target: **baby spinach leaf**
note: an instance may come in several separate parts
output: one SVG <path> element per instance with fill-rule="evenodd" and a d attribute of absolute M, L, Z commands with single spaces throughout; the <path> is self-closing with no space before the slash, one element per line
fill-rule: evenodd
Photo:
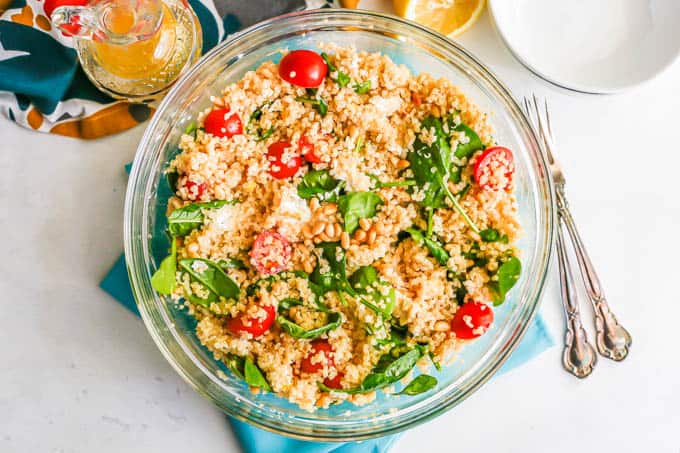
<path fill-rule="evenodd" d="M 252 387 L 257 387 L 265 391 L 272 391 L 270 386 L 259 367 L 254 363 L 250 357 L 246 357 L 244 363 L 244 371 L 243 373 L 245 382 Z"/>
<path fill-rule="evenodd" d="M 176 284 L 177 257 L 176 240 L 172 237 L 171 250 L 170 255 L 163 259 L 158 268 L 151 278 L 151 285 L 159 294 L 169 295 L 174 291 Z"/>
<path fill-rule="evenodd" d="M 428 391 L 435 387 L 438 383 L 436 378 L 429 375 L 421 374 L 414 379 L 405 387 L 397 394 L 402 395 L 407 395 L 412 396 L 420 394 Z"/>
<path fill-rule="evenodd" d="M 323 334 L 338 327 L 342 324 L 342 314 L 335 312 L 328 314 L 328 323 L 322 326 L 312 329 L 307 330 L 282 315 L 278 315 L 276 319 L 280 327 L 294 338 L 299 339 L 314 339 L 319 337 Z"/>
<path fill-rule="evenodd" d="M 193 203 L 178 209 L 173 210 L 168 217 L 168 230 L 172 236 L 178 237 L 185 236 L 198 227 L 202 226 L 204 220 L 203 209 L 214 209 L 219 208 L 229 203 L 232 204 L 235 202 L 231 202 L 220 200 L 200 203 Z"/>
<path fill-rule="evenodd" d="M 180 267 L 184 269 L 188 274 L 215 294 L 226 299 L 238 299 L 240 292 L 239 288 L 235 282 L 222 270 L 219 265 L 209 260 L 195 258 L 197 259 L 183 259 L 179 261 Z"/>
<path fill-rule="evenodd" d="M 448 253 L 441 244 L 432 238 L 428 238 L 421 231 L 414 227 L 404 230 L 410 234 L 414 241 L 420 245 L 424 245 L 430 253 L 442 266 L 446 266 L 450 257 Z"/>
<path fill-rule="evenodd" d="M 430 351 L 428 353 L 430 360 L 434 366 L 437 371 L 441 371 L 441 365 L 435 358 L 434 354 Z"/>
<path fill-rule="evenodd" d="M 268 138 L 274 133 L 275 129 L 271 127 L 266 131 L 263 132 L 261 127 L 253 125 L 255 122 L 259 121 L 263 114 L 263 110 L 273 102 L 267 102 L 257 109 L 252 113 L 246 126 L 246 132 L 250 135 L 254 136 L 256 142 L 264 141 Z"/>
<path fill-rule="evenodd" d="M 484 149 L 484 145 L 478 135 L 470 128 L 466 125 L 461 123 L 450 129 L 453 131 L 462 133 L 469 139 L 465 144 L 459 141 L 454 152 L 455 156 L 460 159 L 472 156 L 476 151 Z"/>
<path fill-rule="evenodd" d="M 350 234 L 354 233 L 359 225 L 359 219 L 364 218 L 373 218 L 376 214 L 377 206 L 383 203 L 381 197 L 372 192 L 351 192 L 338 198 L 338 208 L 343 216 L 344 222 L 344 230 Z"/>
<path fill-rule="evenodd" d="M 225 358 L 225 363 L 230 370 L 239 378 L 245 381 L 244 371 L 245 359 L 242 357 L 232 353 L 228 353 Z"/>
<path fill-rule="evenodd" d="M 509 240 L 507 235 L 501 235 L 497 229 L 493 228 L 487 228 L 487 229 L 480 231 L 479 234 L 481 238 L 484 242 L 497 242 L 508 243 Z"/>
<path fill-rule="evenodd" d="M 316 197 L 323 201 L 335 201 L 339 195 L 344 186 L 344 182 L 336 179 L 331 176 L 328 170 L 311 170 L 303 178 L 297 189 L 298 197 L 305 199 Z"/>
<path fill-rule="evenodd" d="M 394 290 L 386 281 L 380 280 L 377 272 L 373 266 L 362 266 L 353 273 L 349 280 L 358 297 L 358 301 L 380 315 L 385 319 L 390 318 L 396 302 L 396 298 Z M 378 285 L 389 288 L 386 295 L 376 287 Z M 367 298 L 361 297 L 366 295 Z"/>
<path fill-rule="evenodd" d="M 344 87 L 349 84 L 351 78 L 345 73 L 341 71 L 330 61 L 330 57 L 325 53 L 321 53 L 321 56 L 326 63 L 328 70 L 328 77 L 332 80 L 336 82 L 340 87 Z M 333 78 L 331 75 L 333 72 L 337 73 L 337 77 Z"/>
<path fill-rule="evenodd" d="M 377 175 L 370 174 L 366 174 L 373 181 L 373 185 L 374 189 L 386 188 L 393 187 L 407 187 L 417 185 L 415 180 L 394 181 L 386 182 L 381 182 Z"/>
<path fill-rule="evenodd" d="M 312 288 L 315 293 L 322 295 L 330 291 L 346 292 L 354 296 L 354 291 L 347 279 L 346 270 L 346 258 L 343 250 L 338 242 L 329 242 L 317 245 L 322 251 L 321 257 L 328 262 L 329 268 L 329 272 L 325 273 L 321 273 L 321 267 L 319 262 L 309 278 L 310 282 L 317 286 Z"/>
<path fill-rule="evenodd" d="M 327 113 L 328 109 L 328 105 L 322 98 L 318 98 L 306 96 L 300 96 L 296 97 L 296 101 L 309 104 L 313 106 L 317 110 L 321 117 L 324 117 Z"/>
<path fill-rule="evenodd" d="M 424 355 L 425 348 L 417 344 L 414 348 L 406 348 L 398 346 L 388 353 L 383 355 L 371 372 L 367 375 L 359 386 L 351 389 L 330 389 L 322 383 L 317 384 L 322 391 L 331 392 L 331 391 L 351 394 L 364 393 L 385 387 L 400 380 L 413 369 L 419 359 Z"/>
<path fill-rule="evenodd" d="M 506 295 L 519 279 L 521 272 L 521 262 L 517 257 L 512 256 L 499 267 L 496 273 L 498 280 L 491 282 L 490 287 L 493 294 L 493 302 L 496 306 L 501 304 L 504 302 Z"/>
<path fill-rule="evenodd" d="M 479 232 L 479 230 L 459 203 L 457 199 L 448 188 L 448 182 L 451 178 L 451 153 L 448 136 L 444 132 L 441 119 L 430 115 L 422 121 L 421 128 L 433 131 L 435 136 L 432 144 L 427 144 L 418 137 L 413 144 L 413 148 L 407 155 L 407 159 L 410 163 L 410 168 L 419 187 L 424 193 L 424 197 L 421 203 L 424 207 L 437 208 L 445 206 L 445 198 L 449 199 L 454 208 L 458 212 L 473 231 Z"/>
<path fill-rule="evenodd" d="M 362 82 L 354 84 L 353 88 L 356 93 L 360 95 L 368 93 L 371 89 L 371 80 L 367 80 Z"/>
<path fill-rule="evenodd" d="M 228 258 L 222 259 L 216 262 L 217 265 L 224 270 L 229 269 L 236 269 L 243 270 L 247 269 L 246 265 L 240 259 L 234 258 Z"/>

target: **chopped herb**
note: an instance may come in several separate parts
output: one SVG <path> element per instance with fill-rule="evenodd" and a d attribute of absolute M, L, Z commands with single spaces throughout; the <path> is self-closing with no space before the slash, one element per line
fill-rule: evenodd
<path fill-rule="evenodd" d="M 258 142 L 263 141 L 270 137 L 275 131 L 274 127 L 270 127 L 268 130 L 263 132 L 260 126 L 255 127 L 254 124 L 257 121 L 262 117 L 263 113 L 263 109 L 270 105 L 271 105 L 272 101 L 266 103 L 262 106 L 258 108 L 252 113 L 246 126 L 246 132 L 251 135 L 255 136 L 255 141 Z"/>
<path fill-rule="evenodd" d="M 374 189 L 386 188 L 395 187 L 406 187 L 413 186 L 417 184 L 415 180 L 394 181 L 388 182 L 381 182 L 377 176 L 372 174 L 367 174 L 371 179 L 373 181 L 373 185 Z"/>
<path fill-rule="evenodd" d="M 310 104 L 317 110 L 321 117 L 323 117 L 327 114 L 328 106 L 326 102 L 321 98 L 316 98 L 310 97 L 300 96 L 296 97 L 296 101 L 304 103 Z"/>
<path fill-rule="evenodd" d="M 359 137 L 355 146 L 354 151 L 356 153 L 357 153 L 361 152 L 364 147 L 364 139 L 363 137 Z"/>
<path fill-rule="evenodd" d="M 353 87 L 354 91 L 359 95 L 368 93 L 371 89 L 371 83 L 370 79 L 359 83 L 356 83 Z"/>
<path fill-rule="evenodd" d="M 330 57 L 325 53 L 321 53 L 321 56 L 326 63 L 328 68 L 328 74 L 329 78 L 334 81 L 341 87 L 345 87 L 350 83 L 351 79 L 347 74 L 340 70 L 330 61 Z M 332 73 L 337 73 L 337 77 L 333 78 Z"/>

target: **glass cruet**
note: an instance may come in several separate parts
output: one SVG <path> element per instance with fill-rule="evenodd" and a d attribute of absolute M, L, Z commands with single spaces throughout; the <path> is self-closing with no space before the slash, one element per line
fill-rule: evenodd
<path fill-rule="evenodd" d="M 149 102 L 159 98 L 187 67 L 192 65 L 201 55 L 202 37 L 200 24 L 190 5 L 184 0 L 90 0 L 84 5 L 67 5 L 56 8 L 51 17 L 53 24 L 74 38 L 77 52 L 83 70 L 97 88 L 115 98 L 138 102 Z"/>

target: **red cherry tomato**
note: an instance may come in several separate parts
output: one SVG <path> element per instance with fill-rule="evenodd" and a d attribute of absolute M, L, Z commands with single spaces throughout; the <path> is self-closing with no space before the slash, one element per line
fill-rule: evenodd
<path fill-rule="evenodd" d="M 188 193 L 188 198 L 192 200 L 199 200 L 202 196 L 207 188 L 207 186 L 205 182 L 198 183 L 188 178 L 184 185 Z"/>
<path fill-rule="evenodd" d="M 515 170 L 513 155 L 511 151 L 504 147 L 497 146 L 486 149 L 477 159 L 474 165 L 474 176 L 475 180 L 480 187 L 484 189 L 495 190 L 506 190 L 510 188 Z"/>
<path fill-rule="evenodd" d="M 227 137 L 229 138 L 235 135 L 239 135 L 243 133 L 243 128 L 240 117 L 235 113 L 228 115 L 230 108 L 227 106 L 223 108 L 212 110 L 206 117 L 204 121 L 204 128 L 206 132 L 218 137 Z"/>
<path fill-rule="evenodd" d="M 249 254 L 252 264 L 258 272 L 264 275 L 271 275 L 280 272 L 286 268 L 290 259 L 292 250 L 290 243 L 284 236 L 273 230 L 268 230 L 259 234 L 255 240 Z"/>
<path fill-rule="evenodd" d="M 337 372 L 334 378 L 326 378 L 323 382 L 326 387 L 333 389 L 342 389 L 341 381 L 344 376 L 344 373 Z"/>
<path fill-rule="evenodd" d="M 466 340 L 476 338 L 482 335 L 486 332 L 493 322 L 494 318 L 493 310 L 485 303 L 471 301 L 458 308 L 451 323 L 451 327 L 457 338 Z"/>
<path fill-rule="evenodd" d="M 279 74 L 282 79 L 294 85 L 306 88 L 314 88 L 320 86 L 326 76 L 328 68 L 322 57 L 315 52 L 308 50 L 293 50 L 282 58 L 279 64 Z"/>
<path fill-rule="evenodd" d="M 311 344 L 312 348 L 309 354 L 301 361 L 300 368 L 302 372 L 309 373 L 314 373 L 324 368 L 324 364 L 329 367 L 334 367 L 334 362 L 333 358 L 334 352 L 328 341 L 319 339 L 320 340 L 314 340 Z M 320 353 L 322 357 L 319 357 Z"/>
<path fill-rule="evenodd" d="M 320 163 L 322 162 L 320 158 L 314 154 L 315 149 L 314 145 L 310 142 L 307 137 L 303 135 L 299 138 L 298 146 L 301 154 L 307 162 L 314 163 Z"/>
<path fill-rule="evenodd" d="M 262 305 L 258 307 L 262 313 L 258 316 L 250 317 L 244 314 L 240 316 L 232 318 L 227 321 L 227 327 L 230 332 L 236 335 L 241 335 L 245 333 L 249 333 L 254 337 L 258 337 L 262 335 L 271 328 L 274 322 L 276 314 L 276 311 L 274 307 L 270 305 Z"/>
<path fill-rule="evenodd" d="M 294 176 L 295 174 L 302 164 L 302 160 L 300 156 L 296 154 L 292 154 L 292 146 L 289 142 L 283 141 L 272 143 L 268 148 L 267 153 L 267 158 L 270 163 L 270 168 L 269 173 L 274 177 L 278 179 L 285 179 Z M 290 151 L 285 150 L 290 149 Z"/>

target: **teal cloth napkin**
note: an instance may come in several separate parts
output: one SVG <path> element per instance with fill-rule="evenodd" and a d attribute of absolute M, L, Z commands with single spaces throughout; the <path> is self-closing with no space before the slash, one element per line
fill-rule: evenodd
<path fill-rule="evenodd" d="M 339 443 L 309 442 L 296 440 L 268 432 L 239 421 L 230 418 L 231 425 L 245 453 L 386 453 L 400 435 L 396 435 L 360 442 Z M 540 313 L 529 328 L 521 342 L 500 370 L 499 374 L 505 372 L 527 361 L 555 344 L 545 325 Z M 100 284 L 102 288 L 133 313 L 139 317 L 139 312 L 130 286 L 124 256 L 121 256 Z"/>

